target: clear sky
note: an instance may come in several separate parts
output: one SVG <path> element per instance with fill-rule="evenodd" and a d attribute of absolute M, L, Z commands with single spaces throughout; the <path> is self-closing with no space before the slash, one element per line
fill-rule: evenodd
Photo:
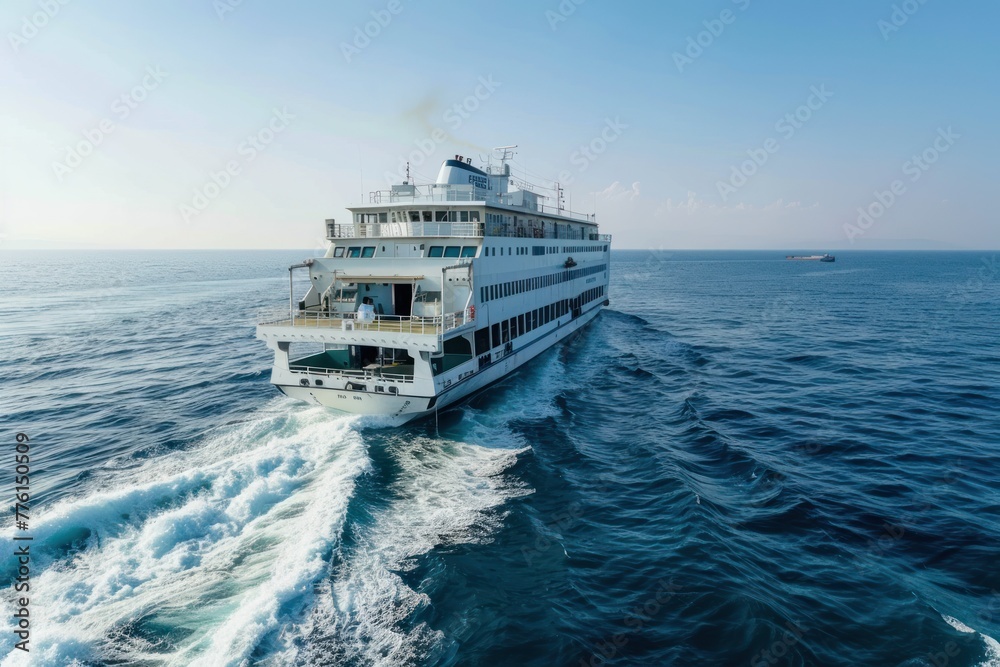
<path fill-rule="evenodd" d="M 441 161 L 458 153 L 480 160 L 495 146 L 518 144 L 515 177 L 562 179 L 571 209 L 593 212 L 619 248 L 999 248 L 996 189 L 1000 52 L 996 36 L 1000 7 L 994 0 L 841 0 L 834 2 L 739 0 L 628 3 L 591 0 L 478 2 L 194 0 L 135 2 L 95 0 L 4 0 L 0 11 L 0 245 L 7 247 L 204 248 L 313 248 L 322 242 L 324 218 L 346 219 L 345 207 L 382 188 L 409 158 L 418 181 L 433 180 Z"/>

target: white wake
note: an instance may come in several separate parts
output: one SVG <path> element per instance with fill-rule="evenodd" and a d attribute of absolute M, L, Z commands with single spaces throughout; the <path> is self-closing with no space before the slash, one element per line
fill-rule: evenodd
<path fill-rule="evenodd" d="M 34 520 L 30 655 L 16 649 L 10 629 L 0 637 L 2 665 L 69 665 L 117 658 L 167 664 L 239 665 L 253 653 L 254 648 L 311 600 L 311 589 L 327 572 L 328 555 L 338 544 L 356 479 L 370 465 L 363 443 L 351 421 L 318 409 L 266 413 L 250 422 L 227 429 L 194 450 L 150 461 L 137 470 L 119 473 L 100 490 L 59 504 Z M 9 540 L 0 549 L 0 563 L 11 562 Z M 10 601 L 5 599 L 4 617 L 10 618 Z"/>

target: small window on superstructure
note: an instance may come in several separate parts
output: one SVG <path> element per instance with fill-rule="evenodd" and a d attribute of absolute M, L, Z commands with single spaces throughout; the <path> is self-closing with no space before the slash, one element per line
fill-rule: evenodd
<path fill-rule="evenodd" d="M 422 218 L 423 222 L 431 222 L 432 220 L 432 211 L 426 210 L 422 212 Z"/>
<path fill-rule="evenodd" d="M 343 257 L 344 255 L 345 248 L 343 246 L 339 246 L 334 248 L 334 257 Z"/>
<path fill-rule="evenodd" d="M 443 246 L 430 246 L 427 257 L 443 257 L 443 250 L 444 250 Z"/>
<path fill-rule="evenodd" d="M 463 246 L 461 252 L 461 257 L 476 257 L 477 248 L 476 246 Z"/>
<path fill-rule="evenodd" d="M 459 211 L 460 217 L 459 221 L 462 222 L 469 222 L 469 211 Z"/>
<path fill-rule="evenodd" d="M 410 222 L 420 222 L 420 211 L 409 211 L 408 214 Z"/>
<path fill-rule="evenodd" d="M 460 252 L 461 248 L 458 246 L 447 246 L 445 249 L 444 257 L 451 258 L 455 258 L 460 256 Z"/>
<path fill-rule="evenodd" d="M 381 223 L 385 223 L 389 220 L 387 220 L 388 215 L 387 212 L 381 212 L 378 214 L 379 222 Z"/>
<path fill-rule="evenodd" d="M 373 245 L 368 247 L 364 247 L 362 253 L 362 258 L 370 258 L 374 256 L 375 248 Z"/>
<path fill-rule="evenodd" d="M 448 218 L 448 211 L 435 211 L 435 222 L 447 222 Z"/>
<path fill-rule="evenodd" d="M 475 222 L 480 222 L 480 212 L 477 210 L 475 210 L 470 212 L 470 221 Z"/>

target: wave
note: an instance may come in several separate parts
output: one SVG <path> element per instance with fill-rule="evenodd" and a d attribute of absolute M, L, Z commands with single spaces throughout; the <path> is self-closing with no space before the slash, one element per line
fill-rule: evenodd
<path fill-rule="evenodd" d="M 363 441 L 348 418 L 337 418 L 318 408 L 293 412 L 264 412 L 259 418 L 220 433 L 193 450 L 146 462 L 136 470 L 96 476 L 90 492 L 58 504 L 34 522 L 32 605 L 31 665 L 87 664 L 115 660 L 176 664 L 236 665 L 245 662 L 259 642 L 309 601 L 311 587 L 326 573 L 326 562 L 339 540 L 356 480 L 370 465 Z M 10 631 L 0 638 L 3 665 L 27 664 L 27 654 L 14 648 Z M 0 563 L 9 563 L 12 546 L 4 545 Z"/>
<path fill-rule="evenodd" d="M 283 646 L 266 664 L 331 664 L 398 665 L 425 664 L 429 655 L 446 650 L 443 632 L 433 629 L 427 619 L 430 597 L 423 588 L 434 584 L 421 577 L 408 577 L 418 566 L 419 558 L 436 548 L 489 542 L 506 515 L 500 509 L 510 499 L 530 492 L 504 475 L 524 450 L 495 449 L 469 444 L 422 438 L 409 442 L 397 441 L 386 449 L 393 466 L 399 468 L 398 480 L 383 491 L 391 500 L 373 512 L 369 522 L 356 524 L 342 558 L 331 579 L 323 584 L 317 603 L 304 623 L 282 639 Z"/>
<path fill-rule="evenodd" d="M 1000 667 L 1000 642 L 987 635 L 980 633 L 953 617 L 942 614 L 943 620 L 956 630 L 965 634 L 976 635 L 983 642 L 984 660 L 976 667 Z"/>

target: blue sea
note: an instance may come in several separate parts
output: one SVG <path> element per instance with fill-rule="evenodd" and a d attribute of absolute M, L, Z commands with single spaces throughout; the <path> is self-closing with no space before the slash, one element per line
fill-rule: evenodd
<path fill-rule="evenodd" d="M 394 429 L 287 400 L 269 385 L 270 352 L 253 336 L 257 310 L 287 304 L 287 268 L 308 252 L 0 251 L 0 464 L 3 497 L 13 504 L 16 433 L 30 437 L 30 506 L 27 530 L 16 528 L 12 506 L 1 521 L 0 574 L 7 583 L 19 574 L 13 536 L 30 536 L 30 654 L 17 649 L 15 590 L 5 589 L 0 651 L 2 665 L 538 665 L 864 665 L 958 667 L 1000 664 L 1000 265 L 993 252 L 841 252 L 834 264 L 786 261 L 781 252 L 613 251 L 610 305 L 585 331 L 474 399 L 433 419 Z"/>

